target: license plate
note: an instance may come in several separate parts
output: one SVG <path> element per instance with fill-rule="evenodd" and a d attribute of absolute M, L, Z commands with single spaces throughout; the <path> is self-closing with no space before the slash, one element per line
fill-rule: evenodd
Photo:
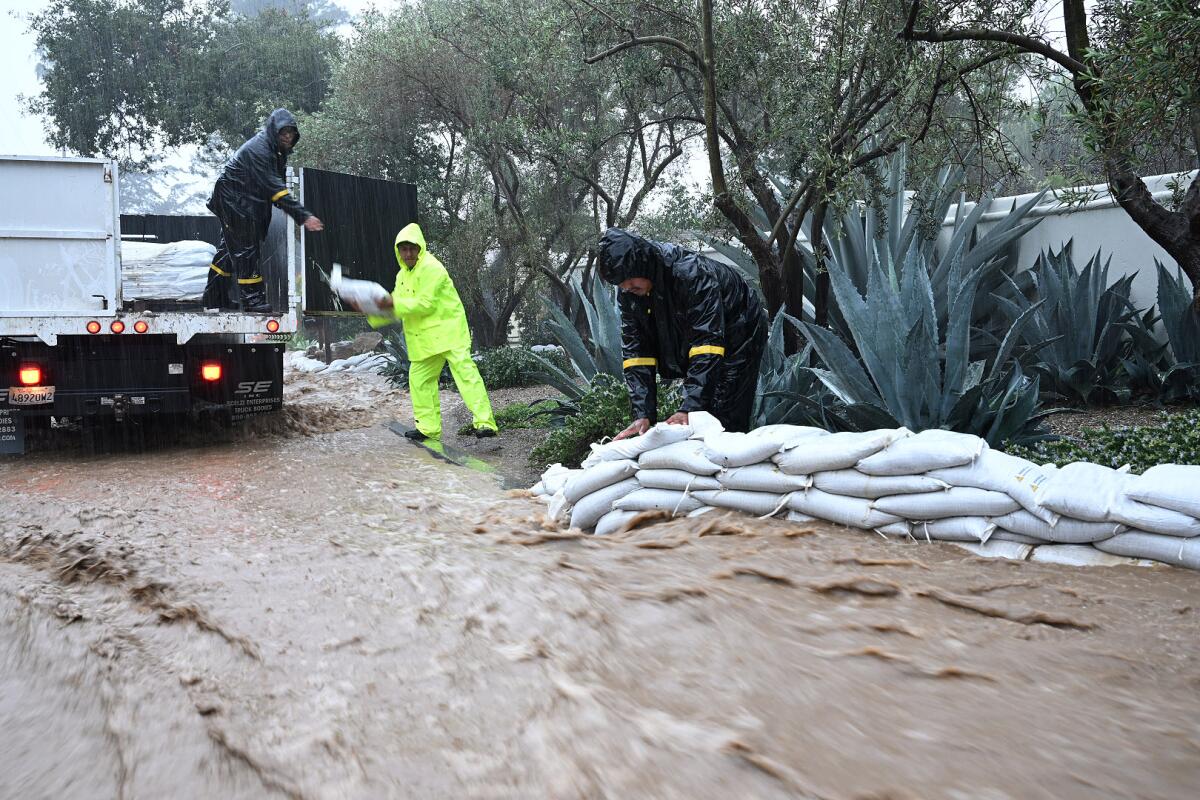
<path fill-rule="evenodd" d="M 39 405 L 50 404 L 54 402 L 55 386 L 45 387 L 10 387 L 8 394 L 8 401 L 10 405 Z"/>

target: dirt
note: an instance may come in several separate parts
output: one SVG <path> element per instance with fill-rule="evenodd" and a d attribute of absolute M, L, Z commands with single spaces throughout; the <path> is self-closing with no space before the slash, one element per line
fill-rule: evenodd
<path fill-rule="evenodd" d="M 1164 414 L 1175 414 L 1194 410 L 1197 406 L 1189 405 L 1162 407 L 1144 406 L 1119 406 L 1081 410 L 1054 414 L 1045 419 L 1045 424 L 1050 432 L 1060 436 L 1075 437 L 1085 428 L 1098 428 L 1105 426 L 1112 428 L 1122 428 L 1148 426 L 1155 427 L 1161 425 Z"/>
<path fill-rule="evenodd" d="M 546 522 L 540 502 L 503 489 L 497 476 L 448 464 L 386 429 L 386 421 L 408 420 L 407 397 L 350 376 L 344 384 L 307 375 L 288 384 L 290 413 L 271 430 L 248 431 L 235 441 L 195 443 L 182 436 L 141 452 L 92 455 L 60 448 L 0 463 L 0 797 L 445 798 L 1175 798 L 1195 796 L 1200 780 L 1200 573 L 1165 567 L 1076 568 L 976 558 L 951 545 L 897 542 L 824 524 L 796 525 L 717 512 L 697 519 L 648 523 L 616 538 L 563 535 Z"/>

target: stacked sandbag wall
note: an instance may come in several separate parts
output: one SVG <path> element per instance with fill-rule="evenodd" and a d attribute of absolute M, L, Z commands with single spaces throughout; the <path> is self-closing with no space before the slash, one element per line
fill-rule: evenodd
<path fill-rule="evenodd" d="M 980 554 L 1067 564 L 1112 564 L 1144 559 L 1200 569 L 1200 466 L 1161 465 L 1139 476 L 1089 463 L 1043 466 L 991 449 L 980 437 L 940 430 L 885 429 L 861 433 L 833 433 L 805 426 L 769 425 L 744 434 L 725 432 L 709 414 L 695 412 L 686 426 L 659 424 L 642 436 L 595 446 L 578 470 L 552 466 L 532 491 L 547 501 L 556 523 L 600 535 L 616 532 L 641 511 L 661 510 L 675 516 L 702 514 L 713 509 L 731 509 L 761 517 L 781 516 L 794 521 L 821 520 L 890 536 L 957 542 Z"/>

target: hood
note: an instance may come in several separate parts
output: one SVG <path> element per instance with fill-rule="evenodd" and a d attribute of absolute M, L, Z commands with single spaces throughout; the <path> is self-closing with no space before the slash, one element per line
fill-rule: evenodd
<path fill-rule="evenodd" d="M 297 134 L 296 143 L 298 144 L 300 137 L 297 121 L 292 113 L 286 109 L 280 108 L 274 110 L 264 123 L 263 132 L 274 151 L 279 151 L 278 132 L 286 127 L 296 128 Z"/>
<path fill-rule="evenodd" d="M 610 284 L 617 285 L 631 278 L 646 278 L 657 284 L 660 280 L 661 260 L 658 251 L 653 242 L 618 228 L 609 228 L 599 240 L 597 270 L 601 279 Z"/>
<path fill-rule="evenodd" d="M 397 261 L 400 266 L 406 266 L 400 256 L 399 251 L 399 245 L 403 242 L 411 242 L 418 245 L 420 252 L 418 256 L 418 261 L 426 254 L 426 243 L 422 231 L 417 223 L 411 223 L 407 225 L 397 234 L 394 245 L 395 254 Z"/>

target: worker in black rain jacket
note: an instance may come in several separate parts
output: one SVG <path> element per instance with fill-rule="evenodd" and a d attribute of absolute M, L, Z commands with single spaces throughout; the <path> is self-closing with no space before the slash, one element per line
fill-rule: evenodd
<path fill-rule="evenodd" d="M 730 431 L 748 431 L 757 385 L 758 370 L 769 327 L 758 293 L 736 269 L 673 244 L 654 242 L 617 228 L 609 228 L 600 240 L 597 269 L 602 281 L 618 286 L 622 328 L 624 373 L 631 397 L 633 423 L 615 438 L 620 439 L 644 433 L 656 420 L 656 373 L 666 378 L 683 378 L 683 401 L 678 412 L 665 421 L 674 424 L 687 424 L 689 411 L 709 411 Z"/>
<path fill-rule="evenodd" d="M 212 263 L 203 299 L 206 308 L 238 309 L 255 313 L 265 313 L 270 311 L 260 264 L 261 247 L 266 238 L 274 204 L 311 232 L 323 230 L 323 223 L 290 194 L 284 180 L 287 158 L 300 138 L 296 119 L 288 110 L 280 108 L 273 111 L 259 132 L 243 144 L 224 166 L 216 182 L 208 207 L 221 222 L 222 238 Z"/>

